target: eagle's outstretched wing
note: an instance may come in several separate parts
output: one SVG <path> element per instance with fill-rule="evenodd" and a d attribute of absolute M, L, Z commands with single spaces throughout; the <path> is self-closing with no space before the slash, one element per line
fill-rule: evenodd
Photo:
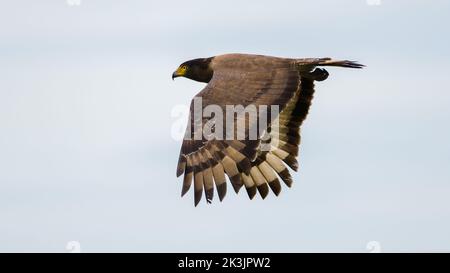
<path fill-rule="evenodd" d="M 200 201 L 204 189 L 207 201 L 212 201 L 215 183 L 220 200 L 224 198 L 226 191 L 226 176 L 228 176 L 236 192 L 244 185 L 251 200 L 258 190 L 263 199 L 269 193 L 269 186 L 276 195 L 280 193 L 281 187 L 278 177 L 282 179 L 288 187 L 292 185 L 292 179 L 285 165 L 296 171 L 298 167 L 296 158 L 300 141 L 300 134 L 299 129 L 308 112 L 314 92 L 314 80 L 324 80 L 328 75 L 327 71 L 321 69 L 313 71 L 314 67 L 331 59 L 287 59 L 264 56 L 233 54 L 214 57 L 212 64 L 215 73 L 206 87 L 193 98 L 202 98 L 202 109 L 209 105 L 217 105 L 225 112 L 227 105 L 241 105 L 245 107 L 251 105 L 258 107 L 264 105 L 270 106 L 278 105 L 280 112 L 279 117 L 269 117 L 268 127 L 264 128 L 264 135 L 258 135 L 257 139 L 250 139 L 247 129 L 244 140 L 207 139 L 203 136 L 199 139 L 194 138 L 196 131 L 201 130 L 210 119 L 196 118 L 194 114 L 194 99 L 191 104 L 187 134 L 181 148 L 177 170 L 177 176 L 184 174 L 182 196 L 186 193 L 194 180 L 194 194 L 195 206 Z M 246 129 L 257 125 L 245 115 L 247 125 Z M 271 150 L 261 149 L 262 144 L 270 145 Z M 226 122 L 222 122 L 224 132 L 226 132 Z M 278 118 L 278 122 L 272 124 L 273 118 Z"/>

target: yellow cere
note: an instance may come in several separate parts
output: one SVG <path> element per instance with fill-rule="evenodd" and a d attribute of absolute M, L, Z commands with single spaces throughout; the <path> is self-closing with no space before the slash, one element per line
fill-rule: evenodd
<path fill-rule="evenodd" d="M 184 75 L 185 72 L 187 68 L 185 67 L 187 66 L 182 66 L 178 68 L 176 72 L 178 75 Z"/>

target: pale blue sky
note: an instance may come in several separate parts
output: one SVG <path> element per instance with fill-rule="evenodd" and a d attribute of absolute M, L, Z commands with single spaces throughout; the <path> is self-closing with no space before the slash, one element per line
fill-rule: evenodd
<path fill-rule="evenodd" d="M 64 252 L 67 241 L 80 241 L 82 251 L 265 252 L 350 251 L 365 252 L 368 241 L 379 241 L 383 251 L 450 251 L 450 130 L 449 49 L 450 1 L 381 0 L 381 6 L 369 6 L 365 0 L 327 1 L 127 1 L 81 0 L 80 6 L 69 6 L 65 0 L 31 1 L 1 1 L 0 18 L 0 251 L 45 251 Z M 367 65 L 365 70 L 331 69 L 329 80 L 317 84 L 316 95 L 308 118 L 303 128 L 299 173 L 294 174 L 295 183 L 292 189 L 283 188 L 281 196 L 249 201 L 244 190 L 237 196 L 230 191 L 223 202 L 202 203 L 194 209 L 192 193 L 180 199 L 181 181 L 174 176 L 180 143 L 170 138 L 172 107 L 186 103 L 204 85 L 184 79 L 171 81 L 171 73 L 184 60 L 230 52 L 254 53 L 290 57 L 332 57 L 356 60 Z"/>

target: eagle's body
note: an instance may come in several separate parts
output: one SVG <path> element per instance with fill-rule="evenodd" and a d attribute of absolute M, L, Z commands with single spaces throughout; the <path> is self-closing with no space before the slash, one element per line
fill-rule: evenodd
<path fill-rule="evenodd" d="M 286 166 L 296 171 L 298 167 L 297 158 L 300 141 L 300 127 L 307 115 L 314 92 L 314 80 L 321 81 L 328 77 L 328 72 L 316 66 L 335 66 L 355 68 L 362 68 L 360 64 L 349 61 L 339 61 L 326 58 L 291 59 L 257 55 L 239 54 L 227 54 L 209 58 L 192 60 L 184 63 L 174 72 L 173 77 L 183 76 L 194 80 L 208 83 L 204 89 L 194 97 L 202 99 L 202 108 L 215 104 L 225 111 L 227 105 L 257 106 L 278 106 L 280 111 L 279 116 L 270 116 L 263 134 L 258 135 L 257 139 L 251 139 L 246 127 L 245 139 L 194 139 L 193 135 L 212 119 L 208 118 L 194 119 L 193 106 L 192 102 L 187 134 L 182 144 L 177 171 L 177 177 L 184 173 L 182 195 L 186 194 L 194 179 L 194 199 L 197 206 L 204 190 L 208 202 L 212 201 L 215 183 L 221 201 L 225 195 L 226 191 L 225 173 L 228 176 L 236 193 L 244 185 L 251 200 L 258 190 L 263 199 L 267 196 L 270 188 L 277 196 L 281 189 L 278 176 L 290 187 L 293 181 Z M 248 127 L 259 126 L 245 115 L 245 120 Z M 271 150 L 262 150 L 262 144 L 269 144 Z M 273 122 L 277 117 L 278 123 Z"/>

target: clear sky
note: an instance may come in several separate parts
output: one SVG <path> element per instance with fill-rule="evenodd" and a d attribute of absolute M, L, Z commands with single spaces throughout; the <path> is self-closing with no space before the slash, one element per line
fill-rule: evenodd
<path fill-rule="evenodd" d="M 82 251 L 203 252 L 305 252 L 312 251 L 367 252 L 367 243 L 378 241 L 382 251 L 450 251 L 450 84 L 449 1 L 380 0 L 356 0 L 334 1 L 117 1 L 95 0 L 72 0 L 32 1 L 1 1 L 0 17 L 0 251 L 41 251 L 66 252 L 67 241 L 79 241 Z M 171 80 L 171 73 L 185 60 L 232 52 L 253 53 L 289 57 L 331 57 L 356 60 L 368 66 L 363 70 L 329 68 L 329 79 L 316 85 L 316 95 L 308 118 L 303 127 L 299 172 L 294 174 L 294 186 L 290 189 L 283 188 L 281 195 L 249 201 L 244 189 L 238 196 L 230 190 L 224 201 L 207 205 L 204 200 L 194 209 L 192 192 L 180 199 L 181 180 L 175 177 L 180 142 L 171 138 L 172 110 L 176 105 L 186 104 L 204 85 L 185 79 Z"/>

